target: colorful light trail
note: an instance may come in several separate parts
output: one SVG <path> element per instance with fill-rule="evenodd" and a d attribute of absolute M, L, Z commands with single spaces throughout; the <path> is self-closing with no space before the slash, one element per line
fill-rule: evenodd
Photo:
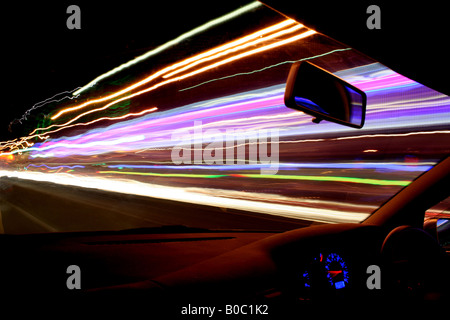
<path fill-rule="evenodd" d="M 450 152 L 450 98 L 425 87 L 290 19 L 277 19 L 256 31 L 252 30 L 220 45 L 173 59 L 150 70 L 147 74 L 131 75 L 128 82 L 113 90 L 97 91 L 93 85 L 118 73 L 128 74 L 130 66 L 163 53 L 167 49 L 220 23 L 232 23 L 230 19 L 261 6 L 254 3 L 249 6 L 185 34 L 97 78 L 72 94 L 84 94 L 77 103 L 69 101 L 52 101 L 57 105 L 50 122 L 35 129 L 27 136 L 0 143 L 0 176 L 56 183 L 224 208 L 228 208 L 321 222 L 358 222 L 385 200 L 438 162 L 441 156 Z M 365 128 L 357 130 L 325 122 L 314 124 L 309 116 L 285 107 L 284 102 L 285 83 L 290 64 L 311 59 L 319 65 L 335 67 L 334 73 L 365 91 L 369 95 Z M 189 161 L 193 155 L 200 154 L 199 161 L 175 163 L 172 152 L 178 146 Z M 262 153 L 277 155 L 277 172 L 272 175 L 261 172 L 274 164 L 263 160 Z M 252 140 L 251 133 L 266 132 L 277 132 L 276 139 Z M 206 162 L 205 149 L 214 157 L 214 161 Z M 311 208 L 316 205 L 325 205 L 328 209 Z"/>

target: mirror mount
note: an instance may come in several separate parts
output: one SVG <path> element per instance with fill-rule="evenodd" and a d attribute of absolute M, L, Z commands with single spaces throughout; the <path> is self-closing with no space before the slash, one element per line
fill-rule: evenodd
<path fill-rule="evenodd" d="M 364 124 L 367 98 L 364 92 L 344 80 L 309 62 L 297 62 L 292 65 L 287 81 L 285 93 L 285 105 L 290 108 L 304 112 L 314 117 L 313 122 L 318 123 L 324 120 L 355 128 L 362 128 Z"/>

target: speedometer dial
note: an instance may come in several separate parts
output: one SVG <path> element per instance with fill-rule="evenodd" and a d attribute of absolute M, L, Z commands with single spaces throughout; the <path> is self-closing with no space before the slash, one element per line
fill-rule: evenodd
<path fill-rule="evenodd" d="M 325 262 L 325 268 L 327 272 L 327 277 L 329 282 L 334 288 L 339 289 L 345 288 L 348 283 L 349 279 L 349 275 L 348 268 L 344 260 L 338 254 L 334 253 L 330 253 L 327 258 Z"/>

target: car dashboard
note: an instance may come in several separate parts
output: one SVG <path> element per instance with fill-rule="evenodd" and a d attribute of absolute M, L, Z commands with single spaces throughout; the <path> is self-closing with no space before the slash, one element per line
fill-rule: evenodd
<path fill-rule="evenodd" d="M 297 314 L 318 306 L 366 305 L 375 301 L 392 302 L 407 296 L 396 290 L 392 290 L 392 278 L 386 273 L 389 263 L 381 252 L 389 235 L 379 226 L 349 223 L 345 224 L 327 224 L 308 227 L 280 233 L 232 231 L 224 232 L 181 232 L 173 233 L 115 232 L 30 235 L 3 235 L 0 242 L 5 259 L 1 266 L 2 282 L 2 292 L 10 303 L 20 301 L 37 302 L 58 301 L 57 306 L 76 302 L 80 308 L 108 307 L 112 304 L 140 309 L 149 307 L 153 312 L 176 318 L 181 315 L 183 308 L 194 306 L 215 306 L 218 311 L 234 305 L 229 311 L 235 315 L 265 308 L 274 316 Z M 68 286 L 70 265 L 79 266 L 81 273 L 81 288 L 72 290 Z M 381 267 L 382 276 L 381 283 L 370 285 L 373 269 Z"/>

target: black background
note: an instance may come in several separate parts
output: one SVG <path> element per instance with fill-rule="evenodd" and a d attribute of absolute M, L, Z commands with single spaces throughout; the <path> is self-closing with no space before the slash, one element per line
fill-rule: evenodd
<path fill-rule="evenodd" d="M 445 94 L 450 95 L 450 81 L 448 77 L 450 70 L 448 47 L 448 36 L 450 29 L 450 3 L 446 1 L 431 0 L 427 1 L 381 0 L 312 1 L 263 0 L 263 2 L 312 28 L 354 48 L 391 68 L 401 74 Z M 366 11 L 370 5 L 376 5 L 380 8 L 381 16 L 381 29 L 368 29 L 365 22 L 372 15 Z"/>

